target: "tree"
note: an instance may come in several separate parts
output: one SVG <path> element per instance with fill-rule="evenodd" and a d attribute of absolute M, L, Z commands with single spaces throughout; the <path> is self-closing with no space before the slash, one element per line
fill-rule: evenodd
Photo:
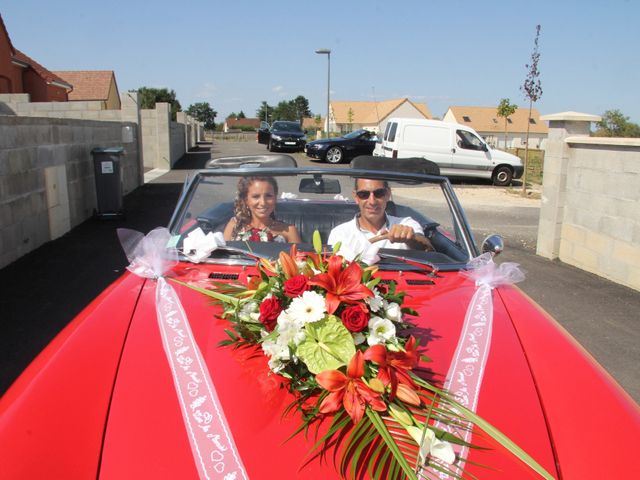
<path fill-rule="evenodd" d="M 256 112 L 256 116 L 262 121 L 266 121 L 267 123 L 271 123 L 273 116 L 274 107 L 270 106 L 266 101 L 262 101 L 262 102 L 259 108 Z"/>
<path fill-rule="evenodd" d="M 292 100 L 279 102 L 275 107 L 268 106 L 266 102 L 263 101 L 260 108 L 258 109 L 257 114 L 262 121 L 265 117 L 265 109 L 269 109 L 268 115 L 269 119 L 268 122 L 271 123 L 271 120 L 280 120 L 297 121 L 301 123 L 303 118 L 308 117 L 312 115 L 309 109 L 309 101 L 303 96 L 299 96 Z"/>
<path fill-rule="evenodd" d="M 141 87 L 137 89 L 140 100 L 140 107 L 143 109 L 154 109 L 157 102 L 165 102 L 171 104 L 171 118 L 174 122 L 176 120 L 177 112 L 182 111 L 181 105 L 176 98 L 176 94 L 174 90 L 169 91 L 168 89 L 164 88 L 161 89 L 149 87 Z"/>
<path fill-rule="evenodd" d="M 297 112 L 295 106 L 292 101 L 282 101 L 274 108 L 273 115 L 273 120 L 283 120 L 294 121 L 298 120 Z"/>
<path fill-rule="evenodd" d="M 508 117 L 514 114 L 518 107 L 514 104 L 510 104 L 510 99 L 506 98 L 502 98 L 497 108 L 497 115 L 500 117 L 504 117 L 505 126 L 504 135 L 504 147 L 506 151 L 507 145 L 507 137 Z"/>
<path fill-rule="evenodd" d="M 640 137 L 640 125 L 629 121 L 629 117 L 625 116 L 620 110 L 616 109 L 614 110 L 607 110 L 602 116 L 602 120 L 596 124 L 596 130 L 593 134 L 594 136 L 605 137 Z"/>
<path fill-rule="evenodd" d="M 304 96 L 298 95 L 291 103 L 297 119 L 302 123 L 302 119 L 306 117 L 310 117 L 311 113 L 309 109 L 309 102 Z"/>
<path fill-rule="evenodd" d="M 541 25 L 536 25 L 536 33 L 534 41 L 534 48 L 532 52 L 530 64 L 526 64 L 527 74 L 524 83 L 521 87 L 521 91 L 524 93 L 525 99 L 529 100 L 529 111 L 525 144 L 525 151 L 524 170 L 522 184 L 522 195 L 526 197 L 526 184 L 528 163 L 529 137 L 532 107 L 534 103 L 540 99 L 542 95 L 541 83 L 539 78 L 540 72 L 538 68 L 538 64 L 540 59 L 539 46 L 539 40 Z"/>
<path fill-rule="evenodd" d="M 347 114 L 347 118 L 349 126 L 350 126 L 349 130 L 352 131 L 353 131 L 353 125 L 352 127 L 353 121 L 354 113 L 351 107 L 348 110 Z"/>
<path fill-rule="evenodd" d="M 246 116 L 242 110 L 241 109 L 237 116 L 237 118 L 242 119 L 246 118 Z"/>
<path fill-rule="evenodd" d="M 187 114 L 197 119 L 198 121 L 203 123 L 206 130 L 213 130 L 215 127 L 215 117 L 217 116 L 217 112 L 213 110 L 208 102 L 199 102 L 194 104 L 190 105 L 186 111 Z"/>

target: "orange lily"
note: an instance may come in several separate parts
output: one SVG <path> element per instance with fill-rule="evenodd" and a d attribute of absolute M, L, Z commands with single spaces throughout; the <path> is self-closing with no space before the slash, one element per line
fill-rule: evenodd
<path fill-rule="evenodd" d="M 284 274 L 286 279 L 288 279 L 298 274 L 298 268 L 296 263 L 292 256 L 285 252 L 280 252 L 279 256 L 279 260 Z"/>
<path fill-rule="evenodd" d="M 419 360 L 415 338 L 411 336 L 405 346 L 405 352 L 396 352 L 387 350 L 383 345 L 374 345 L 368 348 L 364 354 L 364 358 L 377 364 L 379 367 L 377 378 L 386 386 L 391 385 L 390 401 L 394 399 L 396 395 L 402 400 L 411 404 L 418 405 L 420 402 L 419 398 L 413 389 L 417 386 L 408 373 L 419 364 Z"/>
<path fill-rule="evenodd" d="M 351 262 L 344 270 L 342 267 L 342 257 L 337 254 L 329 258 L 327 272 L 318 274 L 310 279 L 309 284 L 321 287 L 326 290 L 326 309 L 329 314 L 333 314 L 342 302 L 350 304 L 354 304 L 365 298 L 374 296 L 371 290 L 362 284 L 362 268 L 355 262 Z"/>
<path fill-rule="evenodd" d="M 318 270 L 320 270 L 322 259 L 317 253 L 313 252 L 299 252 L 296 245 L 297 244 L 293 244 L 290 251 L 290 255 L 294 260 L 303 262 L 307 260 L 307 258 L 311 259 L 314 266 Z"/>
<path fill-rule="evenodd" d="M 362 379 L 364 372 L 364 358 L 362 352 L 358 350 L 351 360 L 347 368 L 347 375 L 337 370 L 324 371 L 315 376 L 318 384 L 331 393 L 325 398 L 320 406 L 319 412 L 324 414 L 336 412 L 343 405 L 355 425 L 362 419 L 367 404 L 375 411 L 386 411 L 387 407 L 380 394 L 372 390 Z"/>

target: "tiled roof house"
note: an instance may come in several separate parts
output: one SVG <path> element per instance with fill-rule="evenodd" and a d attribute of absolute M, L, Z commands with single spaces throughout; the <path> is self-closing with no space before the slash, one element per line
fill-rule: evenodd
<path fill-rule="evenodd" d="M 442 120 L 462 124 L 470 127 L 477 131 L 491 146 L 502 148 L 524 148 L 526 141 L 526 136 L 529 111 L 528 107 L 520 107 L 507 120 L 507 134 L 505 146 L 505 118 L 497 116 L 497 107 L 451 106 Z M 540 114 L 536 109 L 532 109 L 529 125 L 529 146 L 533 148 L 544 149 L 548 132 L 547 124 L 540 120 Z"/>
<path fill-rule="evenodd" d="M 401 98 L 378 102 L 358 101 L 334 101 L 330 102 L 331 131 L 344 133 L 362 128 L 378 132 L 384 131 L 388 119 L 393 117 L 414 118 L 424 118 L 429 119 L 433 117 L 426 104 L 413 102 L 407 98 Z"/>
<path fill-rule="evenodd" d="M 225 120 L 224 127 L 224 131 L 227 132 L 231 130 L 237 129 L 241 127 L 249 127 L 253 128 L 257 130 L 260 125 L 260 119 L 256 118 L 243 118 L 229 117 Z"/>
<path fill-rule="evenodd" d="M 102 110 L 116 110 L 121 108 L 120 97 L 114 72 L 110 70 L 97 70 L 95 71 L 57 71 L 52 73 L 57 75 L 73 86 L 73 90 L 68 95 L 69 101 L 98 101 L 102 102 Z"/>

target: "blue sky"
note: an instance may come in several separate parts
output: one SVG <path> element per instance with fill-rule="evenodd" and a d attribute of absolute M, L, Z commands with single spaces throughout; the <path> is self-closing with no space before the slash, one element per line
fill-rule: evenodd
<path fill-rule="evenodd" d="M 395 1 L 248 2 L 178 1 L 128 1 L 60 0 L 55 3 L 31 0 L 0 0 L 0 10 L 14 46 L 51 70 L 114 69 L 121 92 L 143 86 L 173 88 L 183 107 L 205 100 L 223 117 L 230 112 L 242 110 L 252 117 L 262 100 L 275 104 L 302 94 L 309 99 L 312 113 L 326 113 L 326 56 L 313 53 L 318 48 L 331 48 L 331 97 L 336 100 L 382 100 L 401 97 L 427 103 L 434 116 L 442 116 L 450 105 L 494 106 L 505 96 L 522 107 L 528 106 L 519 88 L 524 81 L 533 46 L 536 24 L 541 24 L 540 63 L 543 97 L 535 106 L 544 114 L 570 110 L 596 114 L 617 108 L 640 124 L 640 27 L 640 1 L 531 1 Z"/>

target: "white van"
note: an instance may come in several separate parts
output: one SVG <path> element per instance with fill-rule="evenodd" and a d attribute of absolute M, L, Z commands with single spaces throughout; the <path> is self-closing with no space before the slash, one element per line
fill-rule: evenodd
<path fill-rule="evenodd" d="M 509 185 L 513 178 L 520 178 L 523 173 L 523 163 L 517 156 L 498 150 L 491 149 L 474 130 L 463 125 L 434 120 L 407 118 L 392 118 L 388 121 L 381 144 L 376 147 L 374 155 L 397 158 L 421 157 L 434 162 L 440 167 L 441 176 L 473 177 L 491 179 L 495 185 L 502 186 Z"/>

